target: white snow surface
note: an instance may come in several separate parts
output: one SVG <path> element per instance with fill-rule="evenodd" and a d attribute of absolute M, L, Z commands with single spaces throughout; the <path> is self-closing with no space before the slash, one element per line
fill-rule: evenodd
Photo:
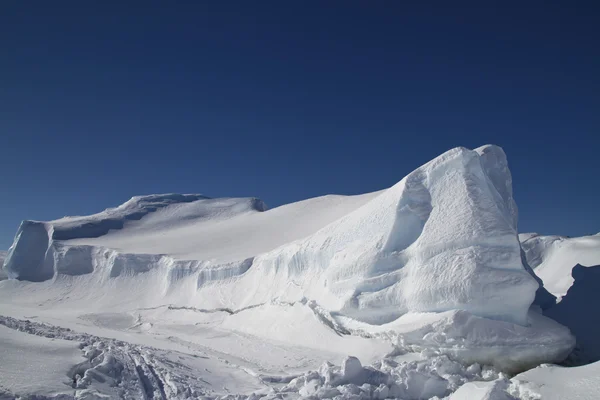
<path fill-rule="evenodd" d="M 54 395 L 72 392 L 71 387 L 71 377 L 67 374 L 73 366 L 85 360 L 82 355 L 77 342 L 24 334 L 0 324 L 0 396 L 9 394 L 24 395 L 40 394 L 47 395 Z"/>
<path fill-rule="evenodd" d="M 594 235 L 572 238 L 560 236 L 545 236 L 534 233 L 520 234 L 519 237 L 529 265 L 533 268 L 537 276 L 542 279 L 545 288 L 551 293 L 559 298 L 565 295 L 574 282 L 571 272 L 574 267 L 579 264 L 585 267 L 600 265 L 600 235 Z"/>
<path fill-rule="evenodd" d="M 256 198 L 210 199 L 205 196 L 168 194 L 135 197 L 121 206 L 90 216 L 68 217 L 49 222 L 23 221 L 3 265 L 10 279 L 0 282 L 0 324 L 36 335 L 78 341 L 88 362 L 73 375 L 73 398 L 216 398 L 232 395 L 286 398 L 309 397 L 426 399 L 448 397 L 467 381 L 497 381 L 489 392 L 510 396 L 511 385 L 503 373 L 516 373 L 543 363 L 563 361 L 575 344 L 568 329 L 530 309 L 539 285 L 523 263 L 517 232 L 517 209 L 512 195 L 511 178 L 504 152 L 494 145 L 475 149 L 455 148 L 420 167 L 389 189 L 359 196 L 325 196 L 267 210 L 265 204 Z"/>
<path fill-rule="evenodd" d="M 555 400 L 595 400 L 599 398 L 600 394 L 600 361 L 586 366 L 568 368 L 564 367 L 545 365 L 520 374 L 514 377 L 512 381 L 518 383 L 518 388 L 514 391 L 522 396 L 519 397 L 526 400 L 532 399 Z"/>

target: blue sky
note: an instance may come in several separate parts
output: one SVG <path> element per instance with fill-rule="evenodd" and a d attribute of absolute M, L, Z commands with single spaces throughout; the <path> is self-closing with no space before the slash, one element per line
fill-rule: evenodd
<path fill-rule="evenodd" d="M 271 2 L 188 2 L 4 1 L 0 15 L 0 146 L 0 248 L 8 248 L 21 219 L 47 220 L 68 215 L 87 214 L 118 205 L 134 195 L 167 192 L 202 193 L 211 196 L 256 196 L 273 206 L 328 193 L 355 194 L 389 187 L 415 168 L 454 146 L 476 147 L 488 143 L 500 144 L 508 154 L 520 216 L 520 231 L 576 235 L 599 232 L 600 59 L 597 3 L 531 1 L 525 2 L 376 2 L 341 1 Z"/>

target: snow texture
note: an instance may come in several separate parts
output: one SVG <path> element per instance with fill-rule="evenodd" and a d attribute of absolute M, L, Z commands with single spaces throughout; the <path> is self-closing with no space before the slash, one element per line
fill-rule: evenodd
<path fill-rule="evenodd" d="M 36 372 L 41 378 L 53 378 L 51 385 L 64 394 L 63 399 L 113 398 L 136 399 L 177 399 L 200 398 L 208 399 L 245 398 L 281 398 L 294 399 L 299 397 L 353 399 L 359 398 L 370 399 L 400 398 L 411 400 L 445 397 L 470 380 L 491 381 L 504 378 L 504 374 L 478 364 L 464 365 L 444 356 L 417 355 L 410 361 L 397 357 L 389 357 L 364 367 L 356 357 L 348 356 L 337 365 L 325 361 L 316 369 L 290 375 L 267 375 L 244 370 L 225 360 L 213 360 L 209 357 L 164 350 L 81 333 L 46 324 L 0 316 L 0 333 L 8 332 L 18 346 L 38 342 L 44 344 L 43 355 L 60 345 L 69 350 L 69 362 L 62 366 L 63 358 L 54 358 L 55 370 Z M 13 373 L 0 376 L 0 384 L 5 385 L 4 395 L 10 398 L 18 393 L 10 389 L 18 386 L 12 380 Z M 6 366 L 14 370 L 22 367 L 23 360 L 5 358 L 12 363 Z M 29 351 L 26 362 L 47 362 Z M 15 350 L 11 348 L 0 354 L 13 354 Z M 19 377 L 24 381 L 28 377 Z"/>
<path fill-rule="evenodd" d="M 577 365 L 600 360 L 600 347 L 597 340 L 600 335 L 600 318 L 596 314 L 585 311 L 600 307 L 600 303 L 597 293 L 600 282 L 600 241 L 599 235 L 571 238 L 556 236 L 541 236 L 537 234 L 521 234 L 520 238 L 528 263 L 533 267 L 536 274 L 543 280 L 544 286 L 557 297 L 556 301 L 543 307 L 545 315 L 568 327 L 578 340 L 576 350 L 571 356 L 569 362 Z"/>
<path fill-rule="evenodd" d="M 48 338 L 24 334 L 0 324 L 0 398 L 9 394 L 22 395 L 42 394 L 47 395 L 56 395 L 71 392 L 70 387 L 71 380 L 68 374 L 69 368 L 85 360 L 80 352 L 78 343 L 56 338 Z"/>
<path fill-rule="evenodd" d="M 531 370 L 515 376 L 512 381 L 517 384 L 511 391 L 519 398 L 525 400 L 597 400 L 600 393 L 600 361 L 586 366 L 568 368 L 556 366 L 551 366 L 545 365 Z"/>

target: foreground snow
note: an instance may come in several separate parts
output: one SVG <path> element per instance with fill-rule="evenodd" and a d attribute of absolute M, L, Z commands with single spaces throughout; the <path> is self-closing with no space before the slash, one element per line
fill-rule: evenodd
<path fill-rule="evenodd" d="M 76 365 L 84 361 L 78 343 L 53 337 L 49 338 L 23 334 L 16 330 L 11 329 L 2 324 L 0 328 L 0 395 L 13 394 L 23 395 L 30 394 L 56 395 L 70 392 L 69 387 L 71 380 L 68 375 L 70 370 Z"/>
<path fill-rule="evenodd" d="M 295 370 L 290 364 L 284 373 L 268 372 L 242 358 L 181 340 L 152 341 L 135 334 L 134 327 L 129 328 L 131 340 L 158 343 L 158 347 L 80 332 L 45 323 L 0 316 L 0 335 L 3 345 L 0 351 L 0 395 L 3 399 L 22 398 L 98 399 L 119 398 L 125 399 L 264 398 L 294 399 L 298 398 L 379 399 L 389 398 L 412 399 L 488 400 L 595 399 L 600 391 L 600 363 L 574 368 L 543 366 L 518 375 L 512 378 L 487 365 L 459 363 L 446 355 L 430 351 L 406 353 L 399 348 L 381 359 L 365 366 L 355 357 L 347 356 L 332 363 L 326 360 L 316 365 L 316 360 L 304 370 Z M 102 331 L 117 336 L 117 331 Z"/>
<path fill-rule="evenodd" d="M 90 216 L 68 217 L 49 222 L 23 221 L 3 265 L 10 279 L 0 282 L 0 324 L 34 335 L 78 342 L 85 360 L 64 371 L 67 398 L 215 398 L 230 395 L 288 398 L 396 398 L 415 399 L 474 396 L 485 398 L 533 398 L 507 376 L 544 363 L 563 361 L 576 344 L 569 330 L 531 306 L 539 285 L 526 261 L 538 250 L 522 252 L 516 229 L 518 212 L 512 196 L 511 177 L 503 151 L 493 145 L 471 150 L 456 148 L 418 168 L 388 190 L 357 196 L 326 196 L 268 210 L 258 198 L 210 199 L 201 195 L 156 195 L 135 197 L 121 206 Z M 4 391 L 14 396 L 27 392 L 6 386 Z M 23 362 L 35 362 L 29 353 Z"/>
<path fill-rule="evenodd" d="M 36 399 L 54 398 L 69 399 L 99 399 L 112 398 L 135 399 L 242 398 L 277 398 L 294 399 L 299 397 L 352 399 L 375 398 L 427 399 L 432 398 L 509 399 L 509 392 L 527 394 L 523 399 L 537 399 L 538 382 L 543 383 L 544 375 L 518 376 L 525 384 L 521 389 L 519 381 L 509 382 L 507 376 L 491 368 L 476 364 L 467 365 L 452 360 L 445 355 L 424 352 L 420 354 L 392 354 L 368 366 L 363 366 L 357 358 L 350 356 L 344 358 L 336 365 L 326 361 L 316 368 L 299 373 L 269 374 L 254 371 L 227 355 L 183 347 L 167 350 L 79 332 L 51 325 L 0 316 L 0 333 L 7 344 L 0 353 L 0 395 L 10 398 L 41 392 Z M 487 392 L 489 387 L 506 397 L 474 397 L 472 393 Z M 467 382 L 478 382 L 474 387 Z"/>

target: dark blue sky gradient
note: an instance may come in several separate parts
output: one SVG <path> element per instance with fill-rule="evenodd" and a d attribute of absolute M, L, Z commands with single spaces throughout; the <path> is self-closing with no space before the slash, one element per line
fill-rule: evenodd
<path fill-rule="evenodd" d="M 68 215 L 93 213 L 121 203 L 134 195 L 167 192 L 202 193 L 211 196 L 257 196 L 272 206 L 329 193 L 356 194 L 389 187 L 415 168 L 448 149 L 459 145 L 472 148 L 488 143 L 500 144 L 508 154 L 520 216 L 520 231 L 576 235 L 600 232 L 600 159 L 600 15 L 598 2 L 532 2 L 455 2 L 283 1 L 140 1 L 4 1 L 0 7 L 0 202 L 0 248 L 8 248 L 21 219 L 47 220 Z"/>

